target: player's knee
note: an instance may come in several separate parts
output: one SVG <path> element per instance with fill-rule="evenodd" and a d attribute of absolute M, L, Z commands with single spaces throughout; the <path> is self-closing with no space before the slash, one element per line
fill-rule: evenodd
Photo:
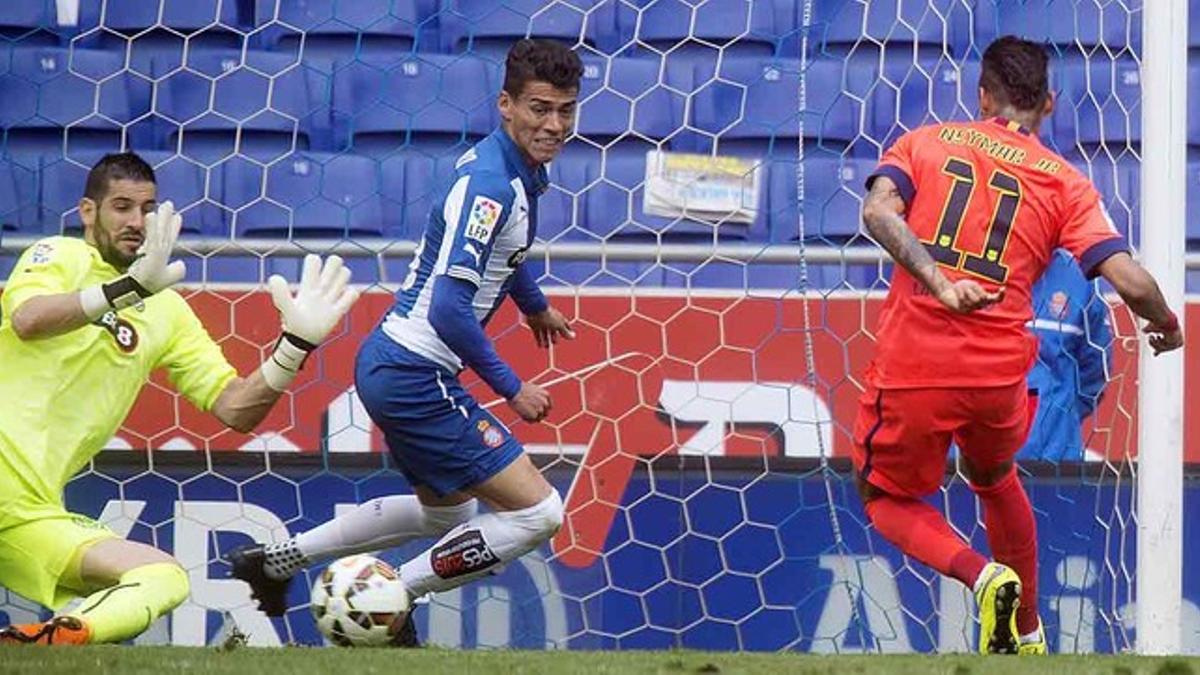
<path fill-rule="evenodd" d="M 564 515 L 564 508 L 562 500 L 557 491 L 552 488 L 548 496 L 534 506 L 515 511 L 508 512 L 503 516 L 515 523 L 526 533 L 531 542 L 540 543 L 549 539 L 559 530 L 562 524 Z"/>
<path fill-rule="evenodd" d="M 1000 462 L 1002 463 L 986 466 L 981 466 L 968 462 L 964 462 L 965 473 L 972 488 L 988 488 L 998 484 L 1016 471 L 1012 461 Z"/>
<path fill-rule="evenodd" d="M 544 539 L 548 539 L 555 535 L 561 527 L 564 519 L 564 505 L 558 491 L 552 488 L 550 493 L 542 503 L 546 505 L 542 523 L 542 531 L 544 535 Z"/>
<path fill-rule="evenodd" d="M 455 527 L 470 520 L 478 514 L 479 502 L 473 498 L 465 502 L 459 504 L 447 506 L 423 506 L 425 533 L 430 536 L 440 536 Z"/>

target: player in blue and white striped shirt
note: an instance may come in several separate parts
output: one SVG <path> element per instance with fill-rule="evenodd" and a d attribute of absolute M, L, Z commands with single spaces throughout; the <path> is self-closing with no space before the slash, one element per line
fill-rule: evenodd
<path fill-rule="evenodd" d="M 287 581 L 301 568 L 318 560 L 394 546 L 417 537 L 441 537 L 430 549 L 403 565 L 400 574 L 413 599 L 472 581 L 535 549 L 557 531 L 563 519 L 563 500 L 527 457 L 517 439 L 461 386 L 456 375 L 468 365 L 526 421 L 538 422 L 550 411 L 551 399 L 544 387 L 522 381 L 498 354 L 483 327 L 507 295 L 512 295 L 542 347 L 574 335 L 562 314 L 550 306 L 522 261 L 537 232 L 537 197 L 547 188 L 546 164 L 556 156 L 573 127 L 582 66 L 578 56 L 557 42 L 521 39 L 507 55 L 504 87 L 497 101 L 503 125 L 460 157 L 450 184 L 444 186 L 393 309 L 361 347 L 356 364 L 356 391 L 417 494 L 379 498 L 282 544 L 244 548 L 229 555 L 234 575 L 249 582 L 262 610 L 273 616 L 285 612 Z M 478 515 L 478 499 L 488 504 L 492 512 Z M 416 642 L 410 627 L 400 641 Z"/>

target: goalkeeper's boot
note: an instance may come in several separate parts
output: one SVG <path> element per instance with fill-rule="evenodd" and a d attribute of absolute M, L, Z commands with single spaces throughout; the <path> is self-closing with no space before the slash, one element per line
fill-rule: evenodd
<path fill-rule="evenodd" d="M 981 573 L 982 583 L 977 583 L 978 589 L 975 594 L 979 612 L 980 630 L 978 645 L 981 654 L 1018 654 L 1018 632 L 1016 626 L 1016 610 L 1020 602 L 1021 582 L 1018 576 L 1010 567 L 994 562 L 987 564 Z"/>
<path fill-rule="evenodd" d="M 1019 654 L 1023 656 L 1030 655 L 1044 655 L 1048 654 L 1048 648 L 1044 628 L 1039 618 L 1038 627 L 1036 633 L 1036 638 L 1032 639 L 1025 637 L 1021 638 L 1019 646 Z"/>
<path fill-rule="evenodd" d="M 43 645 L 84 645 L 90 642 L 91 630 L 82 620 L 71 616 L 60 616 L 43 623 L 11 625 L 0 631 L 0 645 L 28 644 Z"/>
<path fill-rule="evenodd" d="M 258 608 L 267 615 L 273 617 L 283 616 L 287 609 L 286 595 L 291 579 L 282 580 L 274 579 L 266 574 L 264 566 L 266 560 L 265 547 L 259 543 L 234 549 L 228 553 L 227 558 L 231 566 L 230 575 L 245 582 L 251 587 L 251 595 L 258 603 Z"/>
<path fill-rule="evenodd" d="M 391 646 L 403 648 L 417 648 L 421 646 L 418 637 L 413 618 L 413 613 L 412 608 L 406 613 L 403 622 L 396 630 L 391 641 Z"/>

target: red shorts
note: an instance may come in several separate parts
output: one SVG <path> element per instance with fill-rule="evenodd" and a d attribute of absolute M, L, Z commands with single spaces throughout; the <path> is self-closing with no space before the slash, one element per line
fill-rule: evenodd
<path fill-rule="evenodd" d="M 1011 386 L 970 389 L 879 389 L 869 386 L 862 396 L 854 430 L 853 460 L 856 470 L 866 481 L 889 494 L 919 498 L 935 492 L 943 483 L 949 446 L 953 439 L 962 454 L 979 467 L 988 467 L 1011 460 L 1025 443 L 1036 410 L 1037 396 L 1021 382 Z"/>

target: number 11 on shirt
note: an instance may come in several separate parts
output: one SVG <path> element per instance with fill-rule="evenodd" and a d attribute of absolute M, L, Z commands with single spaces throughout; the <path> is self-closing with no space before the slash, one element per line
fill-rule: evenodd
<path fill-rule="evenodd" d="M 1021 186 L 1015 176 L 998 170 L 994 171 L 988 183 L 989 187 L 999 193 L 1000 197 L 988 228 L 984 249 L 980 255 L 962 251 L 955 246 L 959 230 L 975 187 L 975 168 L 971 163 L 959 158 L 952 157 L 947 159 L 942 171 L 953 178 L 954 183 L 947 197 L 934 241 L 924 242 L 932 257 L 939 263 L 955 269 L 959 269 L 999 284 L 1005 284 L 1009 269 L 1001 261 L 1021 199 Z"/>

